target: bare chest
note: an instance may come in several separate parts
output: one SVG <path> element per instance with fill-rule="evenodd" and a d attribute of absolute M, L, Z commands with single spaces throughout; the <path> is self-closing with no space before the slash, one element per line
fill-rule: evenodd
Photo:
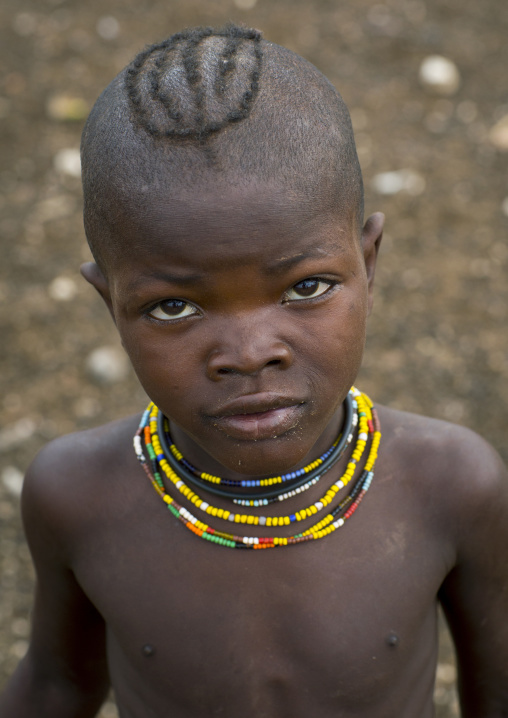
<path fill-rule="evenodd" d="M 426 715 L 430 708 L 436 647 L 435 598 L 444 573 L 438 548 L 428 550 L 431 539 L 416 528 L 414 520 L 395 511 L 379 511 L 379 503 L 365 501 L 355 518 L 332 536 L 308 544 L 266 551 L 234 551 L 198 540 L 162 508 L 154 512 L 150 501 L 137 507 L 136 521 L 126 516 L 96 536 L 81 553 L 76 568 L 78 579 L 108 624 L 110 667 L 119 697 L 131 706 L 143 697 L 155 706 L 174 706 L 180 716 L 209 715 L 270 717 L 356 714 L 363 705 L 362 715 L 406 715 L 407 687 L 419 684 L 420 709 L 409 699 L 407 716 Z M 135 711 L 124 715 L 143 715 Z"/>

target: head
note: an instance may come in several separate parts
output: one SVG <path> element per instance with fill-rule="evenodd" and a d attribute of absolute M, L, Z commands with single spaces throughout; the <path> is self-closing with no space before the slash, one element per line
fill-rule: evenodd
<path fill-rule="evenodd" d="M 191 30 L 145 50 L 114 80 L 97 101 L 83 133 L 82 154 L 86 233 L 96 261 L 82 270 L 107 303 L 135 369 L 147 393 L 171 420 L 177 440 L 234 471 L 257 475 L 290 469 L 339 429 L 342 402 L 357 373 L 361 360 L 377 249 L 381 237 L 382 217 L 376 214 L 363 226 L 363 188 L 348 111 L 335 89 L 312 65 L 288 50 L 262 40 L 258 32 L 232 27 L 219 31 Z"/>

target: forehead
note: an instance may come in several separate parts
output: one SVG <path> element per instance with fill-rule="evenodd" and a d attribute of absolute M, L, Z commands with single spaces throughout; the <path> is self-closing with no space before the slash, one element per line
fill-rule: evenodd
<path fill-rule="evenodd" d="M 184 189 L 140 188 L 136 194 L 122 201 L 122 208 L 114 227 L 114 249 L 108 262 L 108 269 L 131 262 L 144 264 L 159 261 L 162 257 L 170 259 L 173 264 L 196 265 L 209 267 L 222 266 L 235 267 L 253 261 L 275 262 L 304 255 L 317 256 L 324 254 L 344 252 L 358 244 L 358 231 L 354 207 L 349 212 L 339 211 L 331 198 L 318 190 L 306 193 L 287 188 L 280 183 L 254 182 L 225 183 L 220 181 L 203 183 Z"/>

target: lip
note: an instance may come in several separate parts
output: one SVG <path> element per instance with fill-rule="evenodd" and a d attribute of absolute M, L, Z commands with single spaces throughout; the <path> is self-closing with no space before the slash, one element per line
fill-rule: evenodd
<path fill-rule="evenodd" d="M 298 425 L 305 401 L 268 393 L 260 393 L 239 397 L 224 405 L 210 417 L 215 426 L 233 438 L 241 440 L 258 440 L 278 437 Z"/>

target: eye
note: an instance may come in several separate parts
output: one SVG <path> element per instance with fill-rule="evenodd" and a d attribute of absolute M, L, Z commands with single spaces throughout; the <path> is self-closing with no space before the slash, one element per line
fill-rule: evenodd
<path fill-rule="evenodd" d="M 326 293 L 334 284 L 334 282 L 317 278 L 308 278 L 299 282 L 286 292 L 284 296 L 284 301 L 296 301 L 305 299 L 318 297 Z"/>
<path fill-rule="evenodd" d="M 199 310 L 193 305 L 185 301 L 176 299 L 168 299 L 159 303 L 148 312 L 148 316 L 161 321 L 167 321 L 175 319 L 179 319 L 197 314 Z"/>

